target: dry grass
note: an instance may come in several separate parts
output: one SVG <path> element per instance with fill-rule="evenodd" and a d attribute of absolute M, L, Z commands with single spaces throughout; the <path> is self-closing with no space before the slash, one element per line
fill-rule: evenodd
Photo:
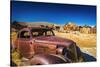
<path fill-rule="evenodd" d="M 12 32 L 11 35 L 11 40 L 12 44 L 16 39 L 17 37 L 17 32 Z"/>
<path fill-rule="evenodd" d="M 69 39 L 74 40 L 72 41 L 76 42 L 77 45 L 86 52 L 88 51 L 90 53 L 95 57 L 96 57 L 96 34 L 85 34 L 77 32 L 78 33 L 72 33 L 74 32 L 69 33 L 65 33 L 54 31 L 56 36 L 57 36 Z"/>
<path fill-rule="evenodd" d="M 96 34 L 89 34 L 75 33 L 63 33 L 55 31 L 54 31 L 56 35 L 57 36 L 65 38 L 70 39 L 77 43 L 78 46 L 81 47 L 96 47 Z"/>

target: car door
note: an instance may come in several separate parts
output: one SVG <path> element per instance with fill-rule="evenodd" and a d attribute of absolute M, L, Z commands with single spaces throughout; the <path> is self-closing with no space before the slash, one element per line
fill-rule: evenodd
<path fill-rule="evenodd" d="M 45 53 L 47 48 L 49 47 L 45 46 L 48 44 L 45 44 L 37 42 L 37 39 L 34 44 L 34 49 L 36 54 L 38 54 Z"/>
<path fill-rule="evenodd" d="M 42 29 L 37 29 L 33 28 L 31 31 L 32 37 L 33 43 L 32 41 L 33 47 L 35 54 L 42 53 L 44 52 L 44 47 L 40 45 L 43 44 L 38 42 L 37 42 L 36 38 L 40 36 L 41 30 Z"/>
<path fill-rule="evenodd" d="M 42 38 L 44 38 L 48 36 L 49 36 L 50 33 L 52 33 L 48 31 L 48 34 L 46 30 L 46 32 L 43 32 L 43 33 L 42 37 L 37 35 L 39 35 L 39 33 L 35 31 L 34 33 L 33 31 L 33 35 L 38 37 L 40 39 L 36 39 L 34 43 L 35 48 L 34 46 L 35 52 L 35 53 L 39 54 L 37 53 L 47 53 L 45 54 L 50 53 L 56 53 L 56 52 L 55 48 L 56 49 L 55 45 L 50 43 L 51 42 L 47 42 L 49 41 L 45 39 L 46 40 L 42 40 Z M 33 38 L 34 38 L 34 37 L 33 36 Z"/>
<path fill-rule="evenodd" d="M 20 32 L 18 38 L 18 50 L 22 56 L 27 57 L 28 57 L 28 58 L 32 56 L 33 52 L 34 53 L 32 44 L 31 43 L 31 38 L 30 31 L 26 30 L 24 30 Z"/>
<path fill-rule="evenodd" d="M 42 53 L 46 54 L 50 53 L 55 54 L 56 52 L 56 45 L 52 44 L 54 43 L 47 42 L 42 40 L 43 41 L 38 40 L 35 40 L 34 45 L 34 49 L 36 54 Z"/>

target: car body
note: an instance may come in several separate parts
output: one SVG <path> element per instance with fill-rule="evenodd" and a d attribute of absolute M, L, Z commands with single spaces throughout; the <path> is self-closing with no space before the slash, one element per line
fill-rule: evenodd
<path fill-rule="evenodd" d="M 16 41 L 14 42 L 14 46 L 21 55 L 22 56 L 26 58 L 30 58 L 29 59 L 33 57 L 35 55 L 40 54 L 44 54 L 48 55 L 46 54 L 62 55 L 66 58 L 67 58 L 72 62 L 77 62 L 81 59 L 80 58 L 82 59 L 83 57 L 81 52 L 79 48 L 74 41 L 67 39 L 55 36 L 55 35 L 52 28 L 42 27 L 32 27 L 30 28 L 24 28 L 19 31 L 17 37 Z"/>

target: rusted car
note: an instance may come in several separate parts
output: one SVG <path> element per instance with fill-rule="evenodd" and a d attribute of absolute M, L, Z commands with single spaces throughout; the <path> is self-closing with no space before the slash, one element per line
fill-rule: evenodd
<path fill-rule="evenodd" d="M 66 39 L 59 37 L 55 36 L 55 35 L 52 28 L 40 27 L 33 27 L 31 28 L 24 28 L 19 31 L 18 34 L 16 41 L 14 43 L 14 48 L 19 52 L 21 56 L 32 60 L 29 62 L 34 62 L 31 64 L 42 64 L 41 58 L 40 60 L 39 57 L 44 58 L 42 57 L 47 57 L 43 59 L 47 60 L 49 58 L 48 62 L 52 60 L 55 61 L 56 59 L 52 57 L 56 55 L 57 57 L 60 56 L 60 58 L 63 57 L 65 58 L 62 58 L 68 62 L 77 62 L 84 61 L 84 58 L 81 51 L 74 41 L 67 39 Z M 38 58 L 34 58 L 36 57 L 35 56 L 37 57 L 38 54 Z M 41 61 L 41 63 L 39 63 L 37 62 Z M 51 56 L 51 60 L 50 58 Z M 51 62 L 50 64 L 52 64 Z"/>

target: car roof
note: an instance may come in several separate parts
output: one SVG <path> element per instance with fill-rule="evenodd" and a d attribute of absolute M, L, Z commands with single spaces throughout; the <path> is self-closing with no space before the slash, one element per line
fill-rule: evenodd
<path fill-rule="evenodd" d="M 38 27 L 27 27 L 20 30 L 21 31 L 25 30 L 29 31 L 32 30 L 37 29 L 40 30 L 38 29 L 48 30 L 52 30 L 54 28 L 46 27 L 42 27 L 36 26 Z"/>

